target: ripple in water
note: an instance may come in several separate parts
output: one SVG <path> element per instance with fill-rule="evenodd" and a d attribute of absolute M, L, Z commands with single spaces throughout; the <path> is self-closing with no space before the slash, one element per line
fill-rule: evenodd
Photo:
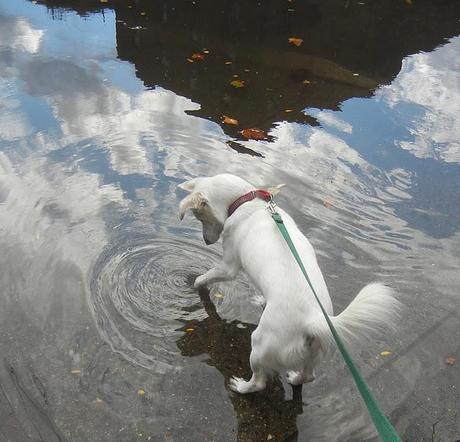
<path fill-rule="evenodd" d="M 178 350 L 175 342 L 183 332 L 178 331 L 185 321 L 203 319 L 207 316 L 196 291 L 192 286 L 195 277 L 207 270 L 220 260 L 219 254 L 212 249 L 188 240 L 169 238 L 140 236 L 118 239 L 104 250 L 96 261 L 90 273 L 90 303 L 99 331 L 112 348 L 129 361 L 159 373 L 163 373 L 174 367 L 178 367 Z M 239 317 L 243 311 L 249 311 L 251 291 L 247 282 L 240 279 L 231 283 L 232 290 L 228 290 L 229 284 L 212 290 L 224 291 L 225 295 L 218 298 L 218 311 L 221 316 L 230 319 L 248 319 Z"/>

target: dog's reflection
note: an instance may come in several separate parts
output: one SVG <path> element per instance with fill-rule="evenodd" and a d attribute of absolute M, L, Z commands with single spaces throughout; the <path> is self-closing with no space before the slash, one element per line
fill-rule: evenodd
<path fill-rule="evenodd" d="M 217 368 L 224 375 L 226 386 L 231 376 L 238 376 L 249 378 L 251 373 L 248 361 L 251 348 L 251 334 L 256 326 L 249 324 L 243 324 L 237 321 L 228 322 L 220 318 L 209 296 L 209 290 L 204 288 L 198 291 L 208 317 L 201 321 L 195 320 L 187 321 L 182 329 L 186 333 L 177 341 L 177 345 L 183 355 L 191 357 L 205 353 L 209 355 L 208 364 Z M 230 398 L 236 413 L 238 424 L 238 441 L 297 441 L 296 417 L 303 412 L 301 386 L 293 388 L 293 398 L 286 401 L 283 386 L 277 378 L 272 383 L 263 392 L 245 395 L 230 392 Z M 186 329 L 193 329 L 192 333 L 187 333 Z"/>

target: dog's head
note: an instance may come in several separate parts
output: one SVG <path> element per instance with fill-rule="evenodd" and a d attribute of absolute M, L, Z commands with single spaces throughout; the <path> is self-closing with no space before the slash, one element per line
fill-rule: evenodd
<path fill-rule="evenodd" d="M 223 229 L 224 222 L 227 218 L 228 207 L 236 198 L 254 188 L 251 184 L 236 176 L 228 174 L 223 174 L 210 177 L 200 177 L 184 182 L 178 186 L 190 194 L 180 202 L 180 218 L 182 219 L 187 211 L 191 210 L 194 215 L 202 224 L 204 241 L 208 244 L 213 244 L 218 240 Z"/>
<path fill-rule="evenodd" d="M 211 177 L 198 177 L 180 184 L 179 187 L 190 193 L 180 203 L 180 218 L 182 219 L 187 211 L 191 210 L 194 215 L 202 224 L 204 241 L 208 244 L 213 244 L 218 240 L 222 232 L 224 224 L 228 216 L 228 209 L 229 205 L 242 195 L 250 191 L 255 189 L 255 187 L 241 178 L 230 174 L 221 174 Z M 281 186 L 272 189 L 276 194 Z"/>
<path fill-rule="evenodd" d="M 216 204 L 210 201 L 210 196 L 214 194 L 216 189 L 212 190 L 212 183 L 209 182 L 210 178 L 203 177 L 193 179 L 180 184 L 179 187 L 190 194 L 182 200 L 180 204 L 180 219 L 182 220 L 187 211 L 191 210 L 194 215 L 202 224 L 203 236 L 204 240 L 207 245 L 215 243 L 219 238 L 222 231 L 225 220 L 222 216 L 218 217 L 216 213 Z"/>

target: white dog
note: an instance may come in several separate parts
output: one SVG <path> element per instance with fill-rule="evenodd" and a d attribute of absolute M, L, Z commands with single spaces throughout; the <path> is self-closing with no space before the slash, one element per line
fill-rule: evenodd
<path fill-rule="evenodd" d="M 256 188 L 241 178 L 226 173 L 212 177 L 201 177 L 182 183 L 179 187 L 191 193 L 179 203 L 181 220 L 187 210 L 192 210 L 196 218 L 202 222 L 205 244 L 215 243 L 223 235 L 223 261 L 195 280 L 195 287 L 233 279 L 240 269 L 244 270 L 258 289 L 263 293 L 266 305 L 257 328 L 252 335 L 252 347 L 250 363 L 253 374 L 249 381 L 234 377 L 230 380 L 230 388 L 240 393 L 249 393 L 264 389 L 268 377 L 274 373 L 286 370 L 288 382 L 297 385 L 314 380 L 314 366 L 333 341 L 332 335 L 316 300 L 291 252 L 272 218 L 265 201 L 268 192 L 256 192 Z M 341 337 L 346 340 L 379 329 L 385 331 L 395 322 L 400 303 L 393 296 L 391 289 L 379 283 L 372 283 L 363 288 L 351 303 L 340 315 L 334 316 L 330 297 L 312 246 L 287 213 L 277 208 L 297 249 L 317 294 Z"/>

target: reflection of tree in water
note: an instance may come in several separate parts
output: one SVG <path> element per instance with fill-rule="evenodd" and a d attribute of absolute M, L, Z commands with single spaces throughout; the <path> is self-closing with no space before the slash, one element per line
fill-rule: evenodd
<path fill-rule="evenodd" d="M 219 316 L 214 305 L 211 300 L 207 289 L 201 289 L 199 294 L 208 315 L 207 319 L 187 321 L 181 329 L 186 333 L 177 341 L 177 345 L 183 355 L 191 357 L 205 353 L 209 355 L 208 364 L 215 367 L 224 375 L 226 385 L 232 375 L 249 378 L 251 374 L 249 363 L 249 355 L 251 348 L 251 333 L 256 327 L 251 324 L 243 324 L 238 321 L 227 322 Z M 231 392 L 230 397 L 237 416 L 239 441 L 264 441 L 271 435 L 273 441 L 297 441 L 297 432 L 296 417 L 303 412 L 301 387 L 293 388 L 293 400 L 286 400 L 283 387 L 277 378 L 263 392 L 246 395 L 241 395 Z M 192 328 L 194 332 L 185 332 Z"/>
<path fill-rule="evenodd" d="M 178 0 L 137 0 L 129 2 L 114 0 L 102 3 L 98 0 L 36 0 L 49 8 L 54 18 L 63 13 L 59 8 L 72 9 L 83 15 L 113 7 L 116 17 L 117 57 L 135 64 L 137 76 L 149 87 L 164 87 L 201 105 L 193 114 L 221 123 L 223 114 L 239 119 L 241 125 L 269 130 L 274 122 L 285 120 L 314 124 L 315 120 L 303 112 L 304 108 L 338 109 L 342 102 L 352 97 L 369 97 L 379 84 L 390 82 L 400 72 L 402 59 L 421 50 L 430 51 L 448 38 L 459 33 L 460 2 L 456 0 L 434 0 L 363 2 L 345 0 L 289 2 L 282 0 L 267 0 L 263 2 L 251 0 L 202 0 L 198 2 Z M 203 62 L 188 62 L 186 58 L 206 47 L 210 52 Z M 245 81 L 245 87 L 234 89 L 229 82 L 234 75 Z M 226 134 L 239 139 L 238 128 L 231 125 L 223 125 Z M 287 42 L 292 35 L 304 39 L 301 47 L 294 47 Z M 241 151 L 241 146 L 233 144 L 232 148 Z"/>

